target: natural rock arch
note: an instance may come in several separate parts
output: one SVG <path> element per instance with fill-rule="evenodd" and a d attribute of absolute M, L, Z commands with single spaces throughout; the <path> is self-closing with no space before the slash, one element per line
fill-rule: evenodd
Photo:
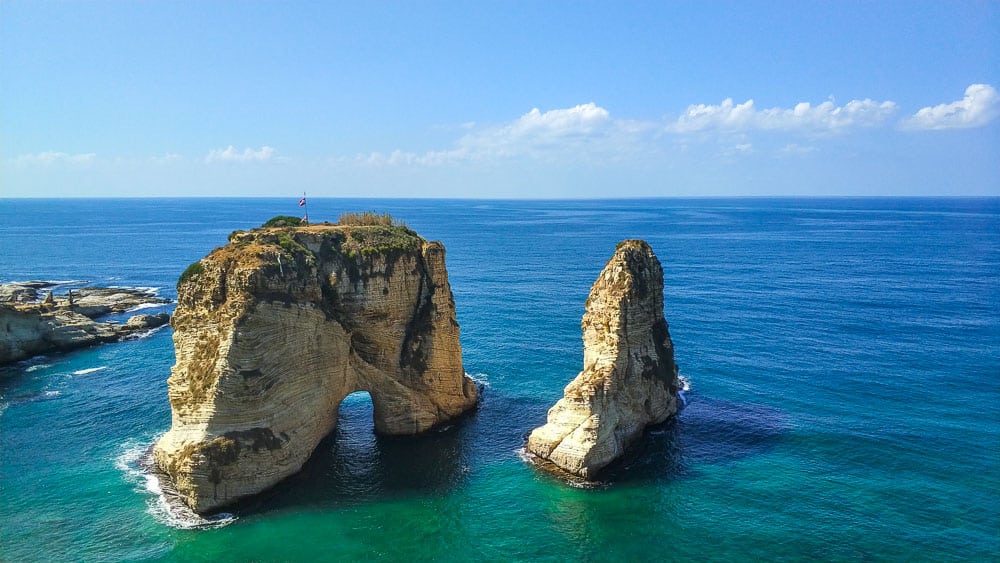
<path fill-rule="evenodd" d="M 176 359 L 168 384 L 173 426 L 154 446 L 155 464 L 169 476 L 182 499 L 199 513 L 209 511 L 270 487 L 300 469 L 321 439 L 334 429 L 341 400 L 354 391 L 367 391 L 372 399 L 376 433 L 401 435 L 421 433 L 474 407 L 478 396 L 473 382 L 464 375 L 454 303 L 444 262 L 445 252 L 441 243 L 426 241 L 404 226 L 316 226 L 233 233 L 230 244 L 214 251 L 186 271 L 178 284 L 178 306 L 172 321 Z"/>

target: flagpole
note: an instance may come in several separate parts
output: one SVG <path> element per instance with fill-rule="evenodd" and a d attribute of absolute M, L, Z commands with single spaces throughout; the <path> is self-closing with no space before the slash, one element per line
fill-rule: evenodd
<path fill-rule="evenodd" d="M 304 208 L 304 223 L 308 224 L 309 220 L 308 219 L 308 206 L 305 189 L 303 192 L 303 196 L 302 200 Z"/>

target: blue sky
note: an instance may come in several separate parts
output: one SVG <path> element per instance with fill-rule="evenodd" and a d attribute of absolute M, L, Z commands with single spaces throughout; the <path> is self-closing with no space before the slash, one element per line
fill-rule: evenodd
<path fill-rule="evenodd" d="M 306 191 L 314 197 L 608 197 L 772 195 L 1000 195 L 1000 3 L 993 1 L 862 2 L 752 1 L 728 2 L 25 2 L 0 1 L 0 197 L 159 196 L 281 196 Z"/>

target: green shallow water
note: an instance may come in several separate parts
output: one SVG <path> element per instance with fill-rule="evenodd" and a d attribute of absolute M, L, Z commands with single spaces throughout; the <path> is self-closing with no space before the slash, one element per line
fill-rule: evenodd
<path fill-rule="evenodd" d="M 234 509 L 234 518 L 198 527 L 170 515 L 140 462 L 146 449 L 170 424 L 165 381 L 174 358 L 169 328 L 136 340 L 8 366 L 0 371 L 0 561 L 225 561 L 412 560 L 468 561 L 861 560 L 982 561 L 1000 557 L 1000 200 L 804 200 L 780 199 L 567 202 L 389 201 L 310 200 L 311 217 L 334 217 L 342 208 L 390 210 L 428 238 L 443 240 L 458 311 L 466 370 L 484 384 L 479 411 L 444 431 L 408 440 L 374 436 L 369 397 L 359 393 L 344 400 L 336 432 L 323 442 L 303 471 L 260 498 Z M 624 462 L 609 471 L 598 489 L 575 489 L 524 464 L 517 452 L 581 365 L 579 320 L 588 289 L 619 239 L 645 237 L 664 263 L 667 317 L 682 371 L 691 382 L 688 406 L 675 421 L 652 430 Z M 0 201 L 0 274 L 3 280 L 45 279 L 156 287 L 170 298 L 178 272 L 237 230 L 294 208 L 296 201 L 256 200 Z"/>

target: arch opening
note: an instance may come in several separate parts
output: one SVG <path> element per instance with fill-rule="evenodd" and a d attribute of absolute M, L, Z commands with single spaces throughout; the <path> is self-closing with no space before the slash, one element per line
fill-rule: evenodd
<path fill-rule="evenodd" d="M 371 477 L 377 470 L 380 453 L 374 425 L 374 404 L 370 393 L 366 391 L 356 391 L 347 395 L 341 402 L 338 408 L 335 427 L 331 437 L 331 466 L 343 479 L 354 480 L 364 480 Z"/>

